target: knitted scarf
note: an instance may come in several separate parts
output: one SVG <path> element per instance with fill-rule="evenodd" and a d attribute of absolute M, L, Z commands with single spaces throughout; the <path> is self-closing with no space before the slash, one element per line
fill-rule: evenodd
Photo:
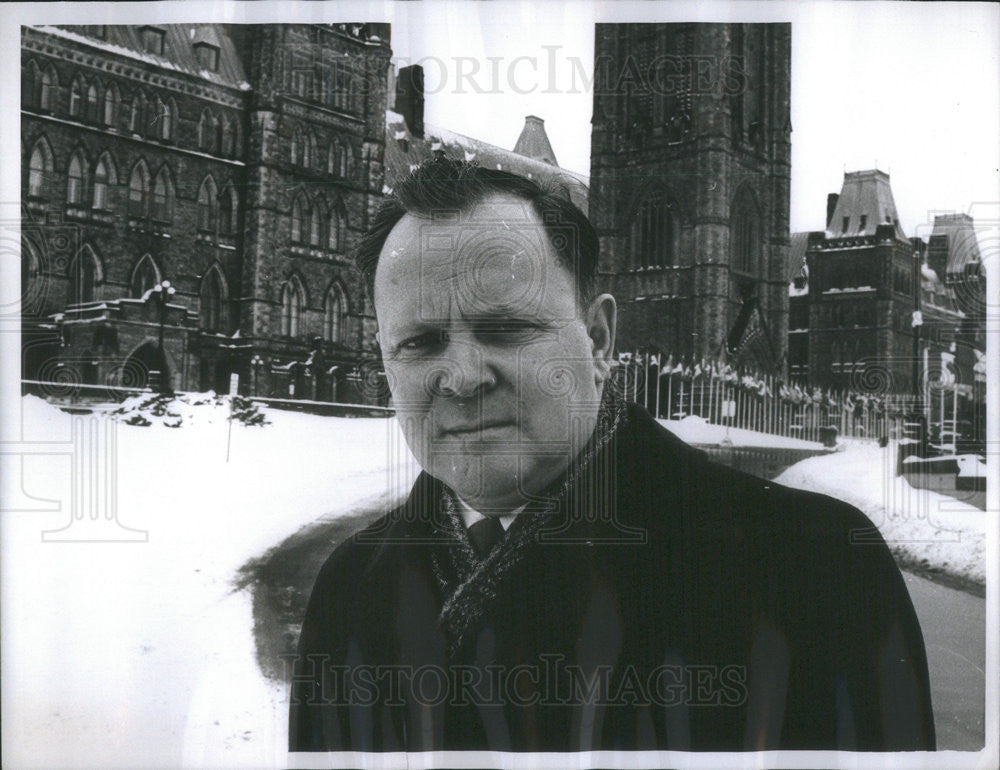
<path fill-rule="evenodd" d="M 448 642 L 448 653 L 453 659 L 463 643 L 499 595 L 503 584 L 517 564 L 525 558 L 543 526 L 552 523 L 551 515 L 543 511 L 563 501 L 576 482 L 582 479 L 598 453 L 605 447 L 626 418 L 625 401 L 606 388 L 599 410 L 594 433 L 562 478 L 549 488 L 551 494 L 543 495 L 551 501 L 541 506 L 530 506 L 516 516 L 500 541 L 487 556 L 481 558 L 471 545 L 454 493 L 444 486 L 440 502 L 441 515 L 434 517 L 434 528 L 444 537 L 445 545 L 431 553 L 431 564 L 435 579 L 444 599 L 438 621 Z"/>

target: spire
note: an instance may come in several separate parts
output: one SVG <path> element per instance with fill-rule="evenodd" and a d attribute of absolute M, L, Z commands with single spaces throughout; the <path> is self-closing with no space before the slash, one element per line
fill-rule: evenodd
<path fill-rule="evenodd" d="M 529 114 L 525 119 L 524 127 L 514 147 L 513 152 L 531 158 L 542 161 L 551 165 L 558 167 L 558 163 L 546 133 L 543 119 Z"/>

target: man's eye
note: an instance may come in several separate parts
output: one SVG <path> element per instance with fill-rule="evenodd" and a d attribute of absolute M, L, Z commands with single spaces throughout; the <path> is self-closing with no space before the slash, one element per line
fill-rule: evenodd
<path fill-rule="evenodd" d="M 427 348 L 445 341 L 446 337 L 446 332 L 430 332 L 408 338 L 399 344 L 398 348 L 402 351 L 418 351 Z"/>

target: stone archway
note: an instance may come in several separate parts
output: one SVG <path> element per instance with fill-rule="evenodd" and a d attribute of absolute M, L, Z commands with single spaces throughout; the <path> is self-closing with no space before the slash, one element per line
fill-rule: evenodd
<path fill-rule="evenodd" d="M 122 375 L 122 386 L 132 388 L 158 388 L 160 382 L 164 383 L 169 387 L 171 381 L 169 365 L 163 350 L 155 342 L 149 341 L 140 346 L 130 354 L 125 364 Z"/>

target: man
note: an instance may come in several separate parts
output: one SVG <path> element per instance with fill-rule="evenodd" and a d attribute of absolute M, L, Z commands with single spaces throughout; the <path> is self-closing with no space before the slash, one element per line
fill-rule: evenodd
<path fill-rule="evenodd" d="M 360 250 L 359 263 L 373 297 L 385 370 L 405 439 L 423 469 L 406 503 L 336 549 L 318 577 L 303 626 L 291 693 L 291 751 L 420 751 L 442 749 L 522 751 L 843 749 L 933 750 L 934 735 L 923 639 L 901 575 L 868 519 L 850 506 L 818 495 L 786 489 L 711 462 L 618 395 L 611 369 L 616 319 L 615 299 L 596 291 L 597 236 L 574 205 L 515 175 L 439 158 L 418 168 L 384 204 Z"/>

